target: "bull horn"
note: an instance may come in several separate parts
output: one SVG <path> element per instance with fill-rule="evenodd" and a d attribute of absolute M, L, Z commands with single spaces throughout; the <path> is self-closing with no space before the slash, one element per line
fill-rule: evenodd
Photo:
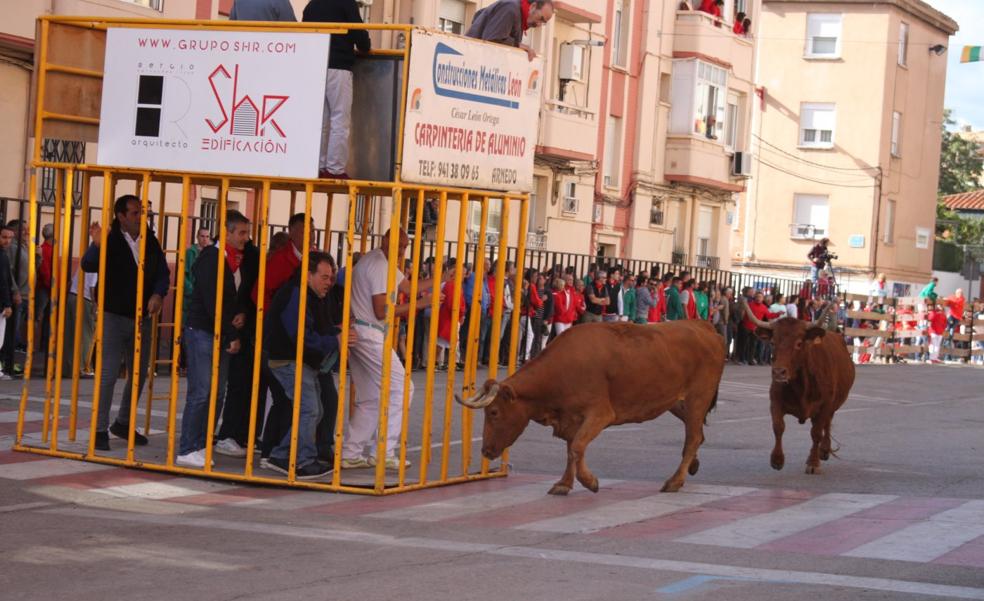
<path fill-rule="evenodd" d="M 816 326 L 822 324 L 826 318 L 830 311 L 834 306 L 834 302 L 828 302 L 824 307 L 819 315 L 812 321 L 811 325 Z"/>
<path fill-rule="evenodd" d="M 491 385 L 487 384 L 477 393 L 473 397 L 464 399 L 455 393 L 455 400 L 462 405 L 474 409 L 481 409 L 492 403 L 496 396 L 500 385 L 494 381 Z"/>
<path fill-rule="evenodd" d="M 743 300 L 742 304 L 748 317 L 759 327 L 767 329 L 773 329 L 773 324 L 771 323 L 765 322 L 757 318 L 751 311 L 747 301 Z"/>

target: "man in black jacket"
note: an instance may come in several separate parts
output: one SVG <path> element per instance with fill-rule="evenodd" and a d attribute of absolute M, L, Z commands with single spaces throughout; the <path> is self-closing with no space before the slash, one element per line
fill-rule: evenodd
<path fill-rule="evenodd" d="M 317 460 L 316 430 L 325 410 L 322 406 L 321 374 L 329 375 L 337 360 L 340 346 L 339 331 L 333 322 L 331 302 L 327 295 L 335 280 L 336 271 L 334 261 L 328 253 L 312 252 L 309 258 L 307 296 L 304 322 L 303 358 L 300 365 L 295 362 L 298 339 L 298 326 L 301 294 L 299 273 L 279 289 L 273 297 L 266 322 L 264 347 L 269 355 L 269 366 L 289 397 L 300 404 L 295 477 L 300 480 L 315 479 L 326 475 L 332 470 Z M 269 457 L 268 467 L 283 474 L 288 474 L 291 442 L 291 433 L 289 427 Z M 301 399 L 295 399 L 295 372 L 301 368 Z M 349 334 L 349 345 L 357 340 L 353 329 Z"/>
<path fill-rule="evenodd" d="M 0 340 L 3 340 L 9 320 L 13 312 L 12 291 L 13 280 L 9 261 L 5 250 L 10 247 L 16 233 L 12 228 L 3 227 L 0 231 Z M 11 380 L 12 376 L 0 370 L 0 380 Z"/>
<path fill-rule="evenodd" d="M 125 195 L 118 198 L 114 206 L 115 218 L 107 235 L 105 272 L 101 274 L 99 285 L 104 287 L 103 325 L 101 351 L 102 358 L 101 389 L 99 400 L 95 449 L 109 451 L 108 431 L 120 438 L 127 438 L 133 394 L 133 371 L 137 280 L 140 245 L 140 231 L 143 209 L 141 200 L 135 195 Z M 156 237 L 148 230 L 146 234 L 142 304 L 144 309 L 141 327 L 141 363 L 139 367 L 138 396 L 144 383 L 150 354 L 149 344 L 151 316 L 159 313 L 169 287 L 170 274 L 164 254 Z M 121 361 L 125 361 L 128 377 L 121 399 L 119 411 L 113 425 L 109 426 L 109 415 Z M 99 244 L 100 237 L 97 230 L 92 242 L 81 260 L 81 266 L 84 271 L 98 273 L 101 250 Z M 146 445 L 147 438 L 135 431 L 135 445 Z"/>
<path fill-rule="evenodd" d="M 226 212 L 226 248 L 221 250 L 216 244 L 202 250 L 193 267 L 195 282 L 183 335 L 183 341 L 188 354 L 187 394 L 183 414 L 179 454 L 175 462 L 183 466 L 201 468 L 205 466 L 205 453 L 207 426 L 212 379 L 213 351 L 218 290 L 217 280 L 219 261 L 226 261 L 223 276 L 222 301 L 218 316 L 220 323 L 220 351 L 215 416 L 220 414 L 225 394 L 230 356 L 240 352 L 240 331 L 245 325 L 247 316 L 239 292 L 243 287 L 243 250 L 249 237 L 249 220 L 238 211 L 232 210 Z"/>
<path fill-rule="evenodd" d="M 372 47 L 367 30 L 353 29 L 344 34 L 331 36 L 329 60 L 326 80 L 325 99 L 322 127 L 322 142 L 319 160 L 319 177 L 331 179 L 350 179 L 346 172 L 349 153 L 349 137 L 353 91 L 353 69 L 356 48 L 363 53 L 368 53 Z M 303 12 L 302 22 L 351 23 L 363 23 L 356 0 L 310 0 Z"/>

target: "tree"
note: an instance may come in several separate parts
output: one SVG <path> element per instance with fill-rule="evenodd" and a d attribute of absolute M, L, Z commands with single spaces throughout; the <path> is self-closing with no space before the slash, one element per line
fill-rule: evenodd
<path fill-rule="evenodd" d="M 984 164 L 984 158 L 981 154 L 981 149 L 977 143 L 964 139 L 948 128 L 956 125 L 949 109 L 945 109 L 942 130 L 942 137 L 938 194 L 942 196 L 967 192 L 978 188 Z"/>

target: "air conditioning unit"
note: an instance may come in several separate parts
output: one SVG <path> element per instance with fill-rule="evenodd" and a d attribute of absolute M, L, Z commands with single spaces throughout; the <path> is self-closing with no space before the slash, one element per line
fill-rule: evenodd
<path fill-rule="evenodd" d="M 732 163 L 732 169 L 731 173 L 733 176 L 744 177 L 750 177 L 752 173 L 752 156 L 749 152 L 738 151 L 733 154 Z"/>
<path fill-rule="evenodd" d="M 584 46 L 564 43 L 560 45 L 560 52 L 558 72 L 558 77 L 562 80 L 583 82 L 584 72 Z"/>
<path fill-rule="evenodd" d="M 595 204 L 593 208 L 593 221 L 596 223 L 601 223 L 603 219 L 603 206 L 599 204 Z"/>

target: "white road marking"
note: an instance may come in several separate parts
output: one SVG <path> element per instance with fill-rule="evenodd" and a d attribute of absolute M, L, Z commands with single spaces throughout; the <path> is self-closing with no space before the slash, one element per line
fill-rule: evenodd
<path fill-rule="evenodd" d="M 147 515 L 81 508 L 62 509 L 52 508 L 41 512 L 84 518 L 101 519 L 188 528 L 204 528 L 301 539 L 363 544 L 387 547 L 420 549 L 447 553 L 453 556 L 462 553 L 483 553 L 489 555 L 639 569 L 652 571 L 710 575 L 725 578 L 739 578 L 755 582 L 776 582 L 856 589 L 984 601 L 984 588 L 967 587 L 887 578 L 852 576 L 832 573 L 783 570 L 670 560 L 624 555 L 561 550 L 528 546 L 505 546 L 419 537 L 398 537 L 350 529 L 346 530 L 325 529 L 314 526 L 294 526 L 221 520 L 188 516 Z"/>
<path fill-rule="evenodd" d="M 144 482 L 93 489 L 94 492 L 118 498 L 156 499 L 170 499 L 201 494 L 220 492 L 231 489 L 238 488 L 238 486 L 211 481 L 186 478 L 181 480 L 179 484 L 175 482 L 160 482 L 156 481 Z"/>
<path fill-rule="evenodd" d="M 753 516 L 677 539 L 678 542 L 740 548 L 752 548 L 858 512 L 897 499 L 892 495 L 879 495 L 833 493 L 823 495 L 793 506 L 763 514 Z"/>
<path fill-rule="evenodd" d="M 662 493 L 638 499 L 609 503 L 601 507 L 529 523 L 517 528 L 545 532 L 570 533 L 587 533 L 654 518 L 688 508 L 731 497 L 749 493 L 758 490 L 753 488 L 688 484 L 683 492 L 670 494 Z"/>
<path fill-rule="evenodd" d="M 0 513 L 5 513 L 37 509 L 53 505 L 53 503 L 45 502 L 30 502 L 26 503 L 16 504 L 4 506 L 0 506 Z"/>
<path fill-rule="evenodd" d="M 919 562 L 929 562 L 984 534 L 984 500 L 972 500 L 954 508 L 932 516 L 927 520 L 902 529 L 856 548 L 843 554 L 847 556 Z"/>
<path fill-rule="evenodd" d="M 43 460 L 4 464 L 0 465 L 0 479 L 23 480 L 31 480 L 49 477 L 104 470 L 114 469 L 114 466 L 73 460 L 57 459 L 45 459 Z"/>

